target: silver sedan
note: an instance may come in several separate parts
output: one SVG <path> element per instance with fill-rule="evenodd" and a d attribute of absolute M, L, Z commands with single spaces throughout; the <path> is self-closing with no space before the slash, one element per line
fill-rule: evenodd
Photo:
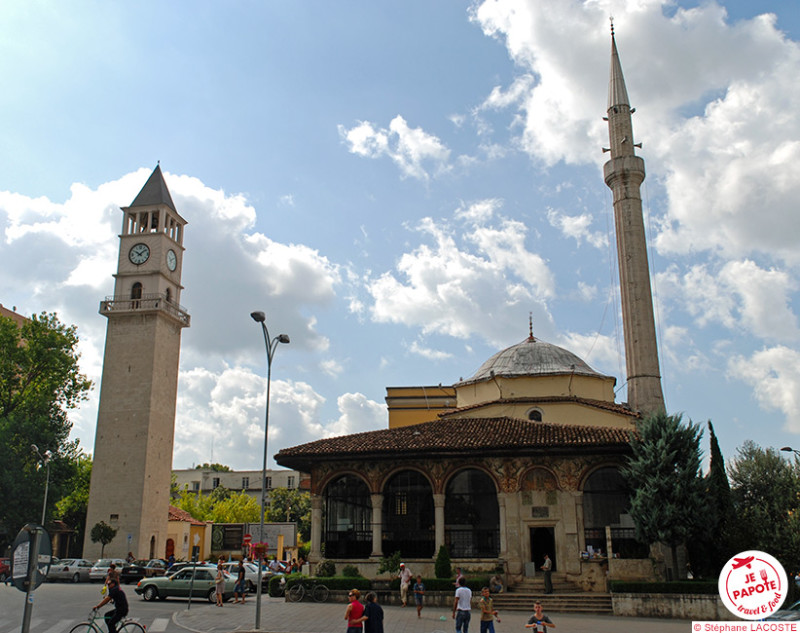
<path fill-rule="evenodd" d="M 62 559 L 52 565 L 47 577 L 51 581 L 61 580 L 64 581 L 70 581 L 76 583 L 89 581 L 89 573 L 93 564 L 91 561 L 84 559 Z"/>

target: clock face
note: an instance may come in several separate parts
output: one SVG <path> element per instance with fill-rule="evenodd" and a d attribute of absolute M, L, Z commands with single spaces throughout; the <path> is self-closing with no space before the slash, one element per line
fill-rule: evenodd
<path fill-rule="evenodd" d="M 137 265 L 140 265 L 144 263 L 149 259 L 150 253 L 149 247 L 145 243 L 140 243 L 133 246 L 129 252 L 129 258 L 131 262 Z"/>
<path fill-rule="evenodd" d="M 166 261 L 167 265 L 170 271 L 175 271 L 177 266 L 177 257 L 174 251 L 171 249 L 167 252 Z"/>

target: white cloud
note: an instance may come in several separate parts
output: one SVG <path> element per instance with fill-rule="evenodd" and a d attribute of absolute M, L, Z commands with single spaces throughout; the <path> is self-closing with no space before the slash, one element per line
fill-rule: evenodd
<path fill-rule="evenodd" d="M 416 229 L 431 240 L 433 244 L 422 244 L 401 256 L 394 272 L 386 272 L 368 282 L 368 289 L 373 298 L 372 313 L 374 321 L 400 323 L 421 329 L 424 334 L 439 333 L 463 339 L 476 334 L 492 343 L 501 344 L 508 339 L 508 332 L 519 331 L 519 313 L 534 311 L 537 323 L 552 323 L 543 301 L 554 293 L 554 282 L 551 271 L 541 257 L 527 250 L 525 243 L 527 228 L 522 223 L 499 217 L 492 224 L 468 223 L 459 239 L 455 235 L 458 218 L 457 214 L 452 222 L 437 222 L 430 218 L 423 219 Z M 489 215 L 470 213 L 463 217 L 473 221 Z"/>
<path fill-rule="evenodd" d="M 575 216 L 571 216 L 559 211 L 552 209 L 548 209 L 547 214 L 547 218 L 550 225 L 559 230 L 565 236 L 576 240 L 579 246 L 584 239 L 595 248 L 606 248 L 608 245 L 608 239 L 604 233 L 597 231 L 593 232 L 589 230 L 593 220 L 592 216 L 586 213 Z"/>
<path fill-rule="evenodd" d="M 800 351 L 782 346 L 778 346 L 758 351 L 749 357 L 735 356 L 730 359 L 728 366 L 728 375 L 748 383 L 753 389 L 753 393 L 760 406 L 766 410 L 779 410 L 785 415 L 785 428 L 794 433 L 800 433 Z"/>
<path fill-rule="evenodd" d="M 335 359 L 327 359 L 319 363 L 319 367 L 322 372 L 329 376 L 334 377 L 341 375 L 344 370 L 342 363 Z"/>
<path fill-rule="evenodd" d="M 387 412 L 385 404 L 375 402 L 360 393 L 344 393 L 337 400 L 340 417 L 330 425 L 326 432 L 326 436 L 337 436 L 383 428 L 387 427 Z"/>
<path fill-rule="evenodd" d="M 347 129 L 343 125 L 338 126 L 340 136 L 346 143 L 350 152 L 366 158 L 374 158 L 389 157 L 399 168 L 403 177 L 411 177 L 426 181 L 431 177 L 431 171 L 436 175 L 447 170 L 450 151 L 435 135 L 428 134 L 420 128 L 410 128 L 403 116 L 397 115 L 390 123 L 388 129 L 375 127 L 372 123 L 363 121 L 353 128 Z"/>
<path fill-rule="evenodd" d="M 452 358 L 452 354 L 439 350 L 432 349 L 432 348 L 423 346 L 420 342 L 414 341 L 408 348 L 410 352 L 432 361 L 438 361 Z"/>

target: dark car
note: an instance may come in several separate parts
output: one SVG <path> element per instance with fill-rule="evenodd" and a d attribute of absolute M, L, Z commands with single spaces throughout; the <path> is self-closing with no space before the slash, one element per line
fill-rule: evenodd
<path fill-rule="evenodd" d="M 0 558 L 0 582 L 5 582 L 6 578 L 10 575 L 10 560 L 7 558 Z"/>
<path fill-rule="evenodd" d="M 151 559 L 150 561 L 142 560 L 134 561 L 134 563 L 123 568 L 120 572 L 120 580 L 122 584 L 130 584 L 137 582 L 143 578 L 148 578 L 156 576 L 163 576 L 166 572 L 166 562 L 159 559 Z"/>

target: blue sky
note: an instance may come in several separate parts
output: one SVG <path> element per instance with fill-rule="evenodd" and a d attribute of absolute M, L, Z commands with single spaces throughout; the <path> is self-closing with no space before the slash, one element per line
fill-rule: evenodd
<path fill-rule="evenodd" d="M 0 302 L 25 314 L 54 310 L 80 330 L 83 370 L 99 383 L 105 327 L 97 304 L 112 291 L 121 215 L 159 160 L 180 213 L 188 220 L 182 303 L 193 316 L 183 338 L 174 466 L 214 460 L 239 468 L 258 468 L 263 447 L 264 343 L 248 312 L 264 309 L 272 335 L 286 331 L 293 343 L 278 350 L 273 367 L 270 453 L 314 438 L 385 427 L 385 386 L 451 383 L 473 374 L 488 356 L 525 338 L 531 312 L 536 336 L 574 351 L 598 370 L 618 377 L 620 402 L 626 397 L 610 192 L 601 181 L 610 43 L 607 16 L 612 15 L 647 174 L 644 191 L 667 407 L 700 423 L 712 420 L 727 458 L 748 438 L 764 446 L 800 445 L 800 328 L 798 322 L 800 95 L 795 79 L 800 73 L 800 8 L 791 2 L 534 1 L 338 2 L 3 3 L 0 7 L 0 121 Z M 75 436 L 92 452 L 99 388 L 72 417 Z"/>

